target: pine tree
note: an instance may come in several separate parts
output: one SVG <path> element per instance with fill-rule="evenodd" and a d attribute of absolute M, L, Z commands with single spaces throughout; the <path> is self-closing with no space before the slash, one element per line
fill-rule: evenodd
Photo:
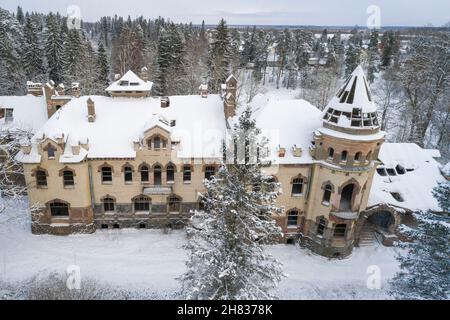
<path fill-rule="evenodd" d="M 448 257 L 450 256 L 450 222 L 449 215 L 450 205 L 449 201 L 450 197 L 450 181 L 444 181 L 433 192 L 444 212 L 441 216 L 431 212 L 425 213 L 417 213 L 415 216 L 418 222 L 418 227 L 415 229 L 409 229 L 405 232 L 414 242 L 401 244 L 400 247 L 406 250 L 406 254 L 398 254 L 397 259 L 400 263 L 401 270 L 390 282 L 391 286 L 390 291 L 393 296 L 399 299 L 405 299 L 448 300 L 450 297 L 450 261 Z"/>
<path fill-rule="evenodd" d="M 20 24 L 24 24 L 25 22 L 25 16 L 23 12 L 23 10 L 19 5 L 17 8 L 16 18 Z"/>
<path fill-rule="evenodd" d="M 27 80 L 34 81 L 45 81 L 46 73 L 44 62 L 44 53 L 41 46 L 38 36 L 38 31 L 33 20 L 28 16 L 24 28 L 24 43 L 22 53 L 22 63 L 25 73 Z"/>
<path fill-rule="evenodd" d="M 196 212 L 193 218 L 193 225 L 187 229 L 189 240 L 185 247 L 188 252 L 187 271 L 181 278 L 183 295 L 188 299 L 209 300 L 238 300 L 274 298 L 273 291 L 282 277 L 282 267 L 280 263 L 265 252 L 264 245 L 273 243 L 281 234 L 281 230 L 274 222 L 271 214 L 277 214 L 281 210 L 274 204 L 279 193 L 279 185 L 261 171 L 261 162 L 258 157 L 257 146 L 263 147 L 259 139 L 259 131 L 251 117 L 251 112 L 248 107 L 233 130 L 233 139 L 235 145 L 242 146 L 241 151 L 234 154 L 235 161 L 233 165 L 223 166 L 212 180 L 204 181 L 207 191 L 203 198 L 206 212 Z"/>
<path fill-rule="evenodd" d="M 83 59 L 86 52 L 82 42 L 81 34 L 79 30 L 75 29 L 69 30 L 67 40 L 64 46 L 64 50 L 63 54 L 62 65 L 63 73 L 65 82 L 76 82 L 80 81 L 83 70 Z"/>
<path fill-rule="evenodd" d="M 220 89 L 220 85 L 225 82 L 230 73 L 231 61 L 231 42 L 228 28 L 224 19 L 221 19 L 216 29 L 210 46 L 208 58 L 209 76 L 209 87 L 211 91 L 217 93 Z"/>
<path fill-rule="evenodd" d="M 24 76 L 21 64 L 20 52 L 23 41 L 22 29 L 18 21 L 7 11 L 0 8 L 0 78 L 2 81 L 0 88 L 0 95 L 19 95 L 25 93 L 25 85 Z"/>
<path fill-rule="evenodd" d="M 345 75 L 348 76 L 353 72 L 360 63 L 361 61 L 361 48 L 359 45 L 355 44 L 352 42 L 350 42 L 347 49 L 346 53 L 345 62 Z"/>
<path fill-rule="evenodd" d="M 64 40 L 57 16 L 51 13 L 47 16 L 47 27 L 45 49 L 46 56 L 48 67 L 49 79 L 55 81 L 55 83 L 59 83 L 63 80 L 62 71 L 63 48 Z"/>
<path fill-rule="evenodd" d="M 96 57 L 96 61 L 97 81 L 99 85 L 99 86 L 104 87 L 100 94 L 104 94 L 104 90 L 109 84 L 109 73 L 110 75 L 108 56 L 105 48 L 102 42 L 100 42 L 98 48 Z"/>

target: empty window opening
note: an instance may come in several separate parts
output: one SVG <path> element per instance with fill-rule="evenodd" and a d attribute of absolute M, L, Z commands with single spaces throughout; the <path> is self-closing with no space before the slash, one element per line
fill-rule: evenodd
<path fill-rule="evenodd" d="M 101 169 L 102 177 L 102 182 L 104 183 L 108 183 L 112 182 L 112 176 L 113 178 L 112 172 L 112 168 L 108 167 L 104 167 Z"/>
<path fill-rule="evenodd" d="M 120 229 L 120 225 L 116 223 L 117 224 L 113 224 L 113 229 Z"/>
<path fill-rule="evenodd" d="M 74 186 L 74 173 L 71 171 L 67 170 L 63 172 L 63 181 L 64 187 L 70 187 Z"/>
<path fill-rule="evenodd" d="M 101 227 L 101 229 L 109 229 L 109 226 L 106 224 L 102 224 Z"/>
<path fill-rule="evenodd" d="M 406 172 L 405 168 L 400 165 L 397 165 L 396 168 L 397 173 L 400 175 L 404 175 Z"/>
<path fill-rule="evenodd" d="M 155 166 L 154 169 L 154 185 L 158 186 L 162 185 L 162 168 L 159 166 Z"/>
<path fill-rule="evenodd" d="M 362 153 L 361 152 L 357 152 L 355 155 L 355 162 L 360 162 L 362 157 Z"/>
<path fill-rule="evenodd" d="M 328 151 L 328 157 L 329 159 L 333 159 L 334 155 L 334 150 L 333 148 L 329 148 Z"/>
<path fill-rule="evenodd" d="M 191 182 L 191 166 L 184 166 L 183 169 L 183 181 L 186 182 Z"/>
<path fill-rule="evenodd" d="M 108 197 L 103 200 L 104 213 L 105 212 L 114 212 L 115 210 L 115 203 L 114 199 Z"/>
<path fill-rule="evenodd" d="M 175 196 L 171 196 L 169 199 L 168 203 L 169 207 L 169 212 L 175 212 L 177 213 L 181 211 L 181 200 L 179 197 Z"/>
<path fill-rule="evenodd" d="M 39 170 L 40 171 L 36 171 L 36 179 L 37 187 L 47 187 L 47 175 L 45 171 Z"/>
<path fill-rule="evenodd" d="M 131 167 L 125 167 L 124 170 L 124 177 L 125 183 L 131 183 L 133 180 L 133 171 Z"/>
<path fill-rule="evenodd" d="M 344 238 L 346 233 L 347 227 L 347 225 L 345 224 L 337 224 L 335 227 L 334 233 L 334 237 L 339 238 Z"/>
<path fill-rule="evenodd" d="M 172 182 L 172 184 L 175 180 L 175 167 L 172 165 L 168 165 L 166 169 L 167 181 L 168 182 Z"/>
<path fill-rule="evenodd" d="M 342 162 L 346 162 L 348 157 L 348 153 L 347 151 L 343 151 L 341 154 L 341 160 Z"/>
<path fill-rule="evenodd" d="M 54 146 L 49 145 L 47 149 L 47 154 L 49 159 L 55 159 L 55 154 L 56 148 L 52 147 Z"/>
<path fill-rule="evenodd" d="M 354 184 L 348 184 L 342 191 L 341 196 L 340 209 L 344 211 L 351 211 L 351 207 L 353 195 L 355 187 Z"/>
<path fill-rule="evenodd" d="M 216 168 L 213 166 L 207 166 L 205 169 L 205 179 L 210 180 L 211 180 L 213 176 L 214 176 L 216 172 Z"/>
<path fill-rule="evenodd" d="M 141 167 L 141 181 L 144 182 L 148 182 L 149 180 L 149 170 L 148 166 L 145 166 L 145 165 Z"/>
<path fill-rule="evenodd" d="M 332 188 L 332 186 L 330 185 L 326 185 L 324 189 L 324 193 L 322 202 L 327 205 L 329 205 L 331 200 Z"/>
<path fill-rule="evenodd" d="M 400 193 L 395 192 L 391 192 L 392 197 L 397 201 L 400 202 L 404 202 L 404 200 Z"/>
<path fill-rule="evenodd" d="M 326 228 L 326 224 L 327 224 L 325 219 L 321 218 L 319 221 L 318 225 L 317 226 L 317 235 L 319 236 L 323 236 Z"/>
<path fill-rule="evenodd" d="M 134 208 L 135 212 L 149 212 L 150 210 L 150 200 L 148 197 L 142 196 L 135 199 L 134 200 Z"/>
<path fill-rule="evenodd" d="M 287 226 L 290 227 L 297 227 L 298 225 L 298 215 L 299 217 L 298 211 L 294 210 L 288 213 L 287 222 Z"/>
<path fill-rule="evenodd" d="M 390 176 L 397 176 L 397 174 L 395 170 L 396 169 L 391 168 L 387 168 L 389 169 L 385 169 L 387 170 L 387 174 Z"/>
<path fill-rule="evenodd" d="M 381 176 L 387 176 L 387 174 L 385 168 L 377 168 L 377 173 Z"/>
<path fill-rule="evenodd" d="M 50 208 L 51 214 L 52 216 L 61 217 L 68 217 L 69 215 L 69 208 L 68 204 L 60 202 L 54 202 L 50 204 Z"/>
<path fill-rule="evenodd" d="M 298 196 L 302 195 L 303 191 L 304 180 L 301 178 L 297 178 L 293 180 L 292 193 L 293 196 Z"/>
<path fill-rule="evenodd" d="M 148 226 L 144 223 L 140 223 L 139 225 L 139 229 L 146 229 L 147 227 Z"/>

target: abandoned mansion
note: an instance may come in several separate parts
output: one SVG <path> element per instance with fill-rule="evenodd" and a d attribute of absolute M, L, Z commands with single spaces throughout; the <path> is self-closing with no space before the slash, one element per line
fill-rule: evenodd
<path fill-rule="evenodd" d="M 106 90 L 109 96 L 80 96 L 80 84 L 75 83 L 69 88 L 51 82 L 44 84 L 28 83 L 29 95 L 22 97 L 0 97 L 0 106 L 3 111 L 2 126 L 11 121 L 20 121 L 21 113 L 33 119 L 33 139 L 24 142 L 16 158 L 23 164 L 33 220 L 32 232 L 36 234 L 68 235 L 74 233 L 91 233 L 101 229 L 181 227 L 189 221 L 193 210 L 203 210 L 201 195 L 205 190 L 203 182 L 215 174 L 223 159 L 223 141 L 237 115 L 238 80 L 232 75 L 223 83 L 221 94 L 209 94 L 207 85 L 200 86 L 198 95 L 163 97 L 152 97 L 152 83 L 144 76 L 131 71 L 117 77 Z M 285 212 L 273 217 L 283 230 L 285 242 L 298 240 L 316 253 L 331 257 L 341 257 L 350 254 L 354 247 L 376 240 L 390 246 L 398 237 L 397 227 L 406 221 L 412 211 L 437 207 L 429 192 L 437 182 L 443 179 L 438 162 L 439 151 L 425 150 L 414 144 L 385 143 L 385 134 L 380 127 L 376 106 L 362 68 L 358 67 L 342 86 L 323 112 L 304 100 L 259 94 L 250 102 L 257 125 L 269 140 L 267 173 L 281 185 L 282 191 L 277 203 Z M 419 182 L 430 187 L 425 191 L 413 187 Z"/>

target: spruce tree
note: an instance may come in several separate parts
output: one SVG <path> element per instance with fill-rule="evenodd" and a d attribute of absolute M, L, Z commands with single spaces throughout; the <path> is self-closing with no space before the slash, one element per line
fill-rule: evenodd
<path fill-rule="evenodd" d="M 23 12 L 23 10 L 19 5 L 17 8 L 16 18 L 20 24 L 24 24 L 25 22 L 25 16 Z"/>
<path fill-rule="evenodd" d="M 45 81 L 46 73 L 44 62 L 44 52 L 42 49 L 41 44 L 39 40 L 37 27 L 35 25 L 34 21 L 28 16 L 24 28 L 24 41 L 22 53 L 22 63 L 25 73 L 27 80 L 34 81 Z"/>
<path fill-rule="evenodd" d="M 83 45 L 80 31 L 76 29 L 69 30 L 67 40 L 64 46 L 64 50 L 63 54 L 62 65 L 64 77 L 64 81 L 69 82 L 79 82 L 83 71 L 82 64 L 85 52 Z"/>
<path fill-rule="evenodd" d="M 251 117 L 251 110 L 247 108 L 233 129 L 232 139 L 240 151 L 234 153 L 234 163 L 228 166 L 223 165 L 214 178 L 205 181 L 206 192 L 203 196 L 205 212 L 196 212 L 192 220 L 192 226 L 188 228 L 188 242 L 184 247 L 188 251 L 187 272 L 180 278 L 182 285 L 182 291 L 185 298 L 199 300 L 238 300 L 274 298 L 273 291 L 283 276 L 281 264 L 265 251 L 265 245 L 274 243 L 282 234 L 280 228 L 276 226 L 272 214 L 278 214 L 280 210 L 275 203 L 280 192 L 278 184 L 262 172 L 262 165 L 258 150 L 264 150 L 264 140 L 260 138 L 260 133 Z"/>
<path fill-rule="evenodd" d="M 220 85 L 228 78 L 230 72 L 231 58 L 231 42 L 228 28 L 224 19 L 221 19 L 216 29 L 210 46 L 208 58 L 209 76 L 209 89 L 213 92 L 217 93 L 220 89 Z"/>
<path fill-rule="evenodd" d="M 352 42 L 350 42 L 347 49 L 346 53 L 345 62 L 345 76 L 349 76 L 356 68 L 360 63 L 361 61 L 361 47 L 358 45 Z"/>
<path fill-rule="evenodd" d="M 375 73 L 379 72 L 378 71 L 379 60 L 378 47 L 379 37 L 378 32 L 379 31 L 375 30 L 371 32 L 370 40 L 368 48 L 368 76 L 367 78 L 370 83 L 373 83 L 375 78 Z"/>
<path fill-rule="evenodd" d="M 432 212 L 422 213 L 415 214 L 418 224 L 417 228 L 406 230 L 405 234 L 413 241 L 409 243 L 403 243 L 399 246 L 407 252 L 397 256 L 401 269 L 391 281 L 390 293 L 396 298 L 400 299 L 429 300 L 448 300 L 450 297 L 450 249 L 449 245 L 450 239 L 449 199 L 450 193 L 450 181 L 445 181 L 434 189 L 434 194 L 444 212 L 439 215 Z"/>
<path fill-rule="evenodd" d="M 102 89 L 101 92 L 97 92 L 103 94 L 104 94 L 104 90 L 109 84 L 109 73 L 110 75 L 108 56 L 105 48 L 102 42 L 100 42 L 98 48 L 96 58 L 96 62 L 97 80 L 99 87 L 103 87 L 103 91 Z"/>
<path fill-rule="evenodd" d="M 54 14 L 50 13 L 47 18 L 47 27 L 45 49 L 46 56 L 48 67 L 49 79 L 55 81 L 55 83 L 59 83 L 63 80 L 62 73 L 62 65 L 64 40 L 62 36 L 61 28 L 59 24 L 58 18 Z"/>

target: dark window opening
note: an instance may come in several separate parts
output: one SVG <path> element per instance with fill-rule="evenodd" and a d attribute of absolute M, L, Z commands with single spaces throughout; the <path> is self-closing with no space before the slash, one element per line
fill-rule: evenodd
<path fill-rule="evenodd" d="M 149 168 L 146 166 L 142 166 L 141 169 L 141 181 L 144 182 L 148 182 L 149 180 Z"/>
<path fill-rule="evenodd" d="M 110 227 L 106 224 L 102 224 L 101 227 L 101 229 L 107 229 Z"/>
<path fill-rule="evenodd" d="M 115 210 L 115 203 L 114 199 L 110 198 L 105 198 L 103 201 L 104 211 L 107 212 L 114 212 Z"/>
<path fill-rule="evenodd" d="M 328 151 L 328 158 L 331 158 L 331 160 L 334 156 L 334 149 L 333 148 L 329 148 Z"/>
<path fill-rule="evenodd" d="M 47 154 L 49 159 L 55 159 L 55 153 L 56 149 L 53 146 L 49 145 L 47 150 Z"/>
<path fill-rule="evenodd" d="M 186 182 L 191 182 L 191 167 L 189 166 L 184 166 L 183 171 L 183 181 Z"/>
<path fill-rule="evenodd" d="M 371 93 L 370 92 L 369 88 L 365 79 L 364 78 L 364 82 L 367 96 L 370 102 L 372 101 Z"/>
<path fill-rule="evenodd" d="M 68 171 L 68 170 L 63 172 L 63 183 L 65 187 L 75 186 L 74 185 L 74 173 L 72 171 Z"/>
<path fill-rule="evenodd" d="M 139 197 L 134 200 L 134 208 L 135 212 L 149 212 L 150 210 L 150 199 L 146 197 Z"/>
<path fill-rule="evenodd" d="M 323 199 L 322 202 L 326 204 L 329 204 L 331 200 L 332 188 L 330 185 L 326 185 L 324 191 Z"/>
<path fill-rule="evenodd" d="M 395 169 L 391 168 L 387 168 L 389 169 L 386 169 L 388 175 L 391 176 L 397 176 Z"/>
<path fill-rule="evenodd" d="M 395 192 L 391 192 L 392 197 L 397 201 L 400 202 L 404 202 L 404 199 L 403 198 L 399 193 Z"/>
<path fill-rule="evenodd" d="M 36 174 L 36 182 L 38 187 L 47 187 L 47 175 L 45 171 L 37 171 Z"/>
<path fill-rule="evenodd" d="M 63 203 L 59 202 L 54 202 L 50 204 L 50 208 L 51 214 L 52 216 L 63 217 L 68 217 L 69 215 L 69 208 L 68 204 Z"/>
<path fill-rule="evenodd" d="M 349 184 L 343 189 L 341 195 L 340 210 L 347 211 L 351 211 L 352 207 L 352 200 L 354 192 L 355 187 L 354 184 Z"/>
<path fill-rule="evenodd" d="M 170 166 L 167 166 L 166 172 L 167 178 L 167 182 L 174 182 L 175 180 L 175 169 L 173 165 L 168 165 Z"/>
<path fill-rule="evenodd" d="M 323 236 L 326 228 L 326 223 L 325 219 L 321 218 L 319 221 L 317 228 L 317 235 L 322 236 Z"/>
<path fill-rule="evenodd" d="M 401 167 L 403 166 L 397 165 L 396 168 L 397 173 L 400 175 L 404 175 L 406 172 L 405 168 Z"/>
<path fill-rule="evenodd" d="M 347 161 L 348 156 L 348 152 L 347 151 L 343 151 L 341 155 L 341 161 L 343 162 Z"/>
<path fill-rule="evenodd" d="M 139 229 L 146 229 L 147 227 L 148 226 L 144 223 L 140 223 L 139 225 Z"/>
<path fill-rule="evenodd" d="M 214 176 L 216 172 L 216 168 L 213 166 L 209 166 L 205 168 L 205 179 L 210 180 Z"/>
<path fill-rule="evenodd" d="M 181 199 L 177 197 L 174 196 L 169 198 L 169 212 L 180 212 L 181 210 Z"/>
<path fill-rule="evenodd" d="M 385 168 L 379 168 L 378 167 L 377 172 L 380 176 L 387 176 L 387 174 Z"/>
<path fill-rule="evenodd" d="M 162 168 L 159 166 L 155 166 L 154 171 L 154 185 L 158 186 L 162 185 Z"/>
<path fill-rule="evenodd" d="M 345 224 L 337 224 L 335 227 L 334 233 L 334 237 L 339 238 L 344 238 L 346 233 L 347 225 Z"/>
<path fill-rule="evenodd" d="M 287 226 L 290 227 L 296 227 L 298 224 L 298 215 L 299 217 L 298 211 L 291 211 L 288 213 Z"/>
<path fill-rule="evenodd" d="M 347 91 L 345 91 L 340 100 L 340 103 L 344 103 L 345 102 L 349 92 Z"/>
<path fill-rule="evenodd" d="M 304 180 L 300 178 L 298 178 L 293 180 L 292 193 L 293 196 L 297 196 L 302 194 L 303 190 Z"/>
<path fill-rule="evenodd" d="M 120 225 L 118 224 L 113 224 L 113 229 L 120 229 Z"/>
<path fill-rule="evenodd" d="M 104 167 L 101 169 L 102 175 L 102 181 L 103 183 L 112 182 L 112 169 L 109 167 Z"/>
<path fill-rule="evenodd" d="M 125 167 L 124 170 L 124 179 L 126 183 L 132 182 L 133 178 L 133 174 L 132 171 L 133 171 L 131 167 Z"/>
<path fill-rule="evenodd" d="M 361 121 L 359 120 L 352 120 L 351 122 L 351 126 L 354 127 L 361 127 Z"/>
<path fill-rule="evenodd" d="M 154 149 L 158 150 L 161 149 L 161 138 L 157 137 L 155 137 L 153 141 L 154 147 Z"/>
<path fill-rule="evenodd" d="M 354 161 L 355 160 L 357 162 L 361 161 L 362 154 L 361 152 L 357 152 L 355 155 Z"/>
<path fill-rule="evenodd" d="M 358 78 L 359 77 L 355 77 L 354 81 L 352 85 L 352 87 L 348 96 L 348 98 L 346 102 L 347 103 L 349 104 L 353 104 L 355 93 L 356 86 Z"/>

